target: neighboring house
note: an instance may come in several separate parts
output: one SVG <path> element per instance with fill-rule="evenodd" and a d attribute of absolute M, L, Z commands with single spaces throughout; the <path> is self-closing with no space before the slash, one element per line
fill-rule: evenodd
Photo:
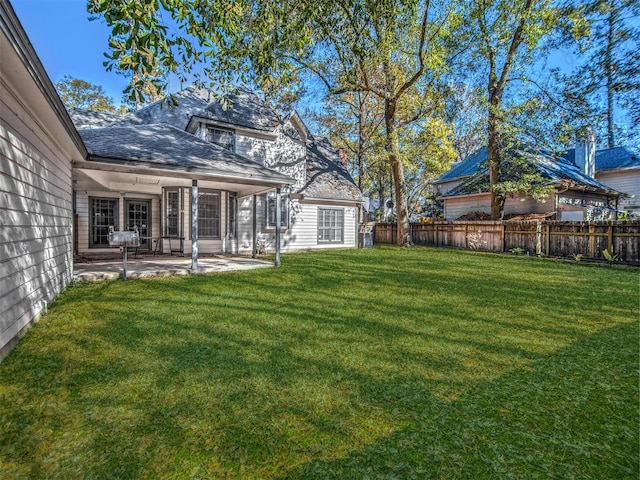
<path fill-rule="evenodd" d="M 229 108 L 225 110 L 207 89 L 189 87 L 171 96 L 178 104 L 170 107 L 166 101 L 157 102 L 127 116 L 112 116 L 87 112 L 74 112 L 72 116 L 91 156 L 74 174 L 77 221 L 77 251 L 82 254 L 108 252 L 106 229 L 112 223 L 118 230 L 127 230 L 136 225 L 147 242 L 144 247 L 155 250 L 157 240 L 161 251 L 178 248 L 185 253 L 191 252 L 191 185 L 194 169 L 210 169 L 216 172 L 210 180 L 200 179 L 199 206 L 200 210 L 198 251 L 202 253 L 252 253 L 253 247 L 254 215 L 259 249 L 269 251 L 275 250 L 276 218 L 276 188 L 282 188 L 280 235 L 282 251 L 357 246 L 358 207 L 364 200 L 336 151 L 325 139 L 313 137 L 295 112 L 282 119 L 256 95 L 244 89 L 229 97 Z M 172 170 L 171 174 L 156 172 L 158 168 Z"/>
<path fill-rule="evenodd" d="M 9 3 L 5 0 L 0 1 L 0 242 L 0 359 L 4 357 L 27 329 L 71 280 L 73 271 L 72 230 L 73 221 L 72 202 L 72 165 L 86 156 L 85 147 Z"/>
<path fill-rule="evenodd" d="M 618 209 L 640 213 L 640 156 L 629 149 L 624 147 L 615 147 L 615 148 L 595 150 L 595 173 L 594 178 L 604 184 L 628 195 L 620 198 Z M 568 163 L 575 164 L 575 155 L 576 149 L 574 148 L 562 155 L 562 159 Z"/>
<path fill-rule="evenodd" d="M 505 203 L 504 216 L 535 214 L 544 214 L 560 220 L 581 220 L 609 218 L 615 214 L 615 209 L 620 193 L 612 188 L 597 181 L 586 173 L 588 166 L 582 171 L 575 166 L 560 162 L 556 158 L 539 152 L 535 153 L 519 150 L 519 156 L 525 160 L 541 185 L 552 187 L 552 191 L 544 201 L 540 202 L 531 197 L 517 194 L 507 196 Z M 463 161 L 455 165 L 435 182 L 435 186 L 440 192 L 440 198 L 444 203 L 444 215 L 447 220 L 454 220 L 466 215 L 477 212 L 489 214 L 491 210 L 491 197 L 489 191 L 488 159 L 487 148 L 482 148 Z M 501 181 L 511 180 L 504 177 Z"/>

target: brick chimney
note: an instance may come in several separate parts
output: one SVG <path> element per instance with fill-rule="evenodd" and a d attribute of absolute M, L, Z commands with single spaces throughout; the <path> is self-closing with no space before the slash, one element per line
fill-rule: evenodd
<path fill-rule="evenodd" d="M 595 138 L 593 130 L 587 127 L 578 132 L 576 136 L 575 159 L 575 163 L 579 170 L 586 175 L 592 178 L 595 176 Z"/>
<path fill-rule="evenodd" d="M 338 151 L 339 156 L 342 163 L 345 168 L 347 167 L 348 154 L 347 153 L 343 148 L 339 148 Z"/>

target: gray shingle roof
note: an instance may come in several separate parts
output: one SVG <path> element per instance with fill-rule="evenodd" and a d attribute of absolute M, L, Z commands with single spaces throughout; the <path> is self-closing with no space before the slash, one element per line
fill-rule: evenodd
<path fill-rule="evenodd" d="M 178 105 L 172 105 L 166 99 L 156 102 L 130 114 L 128 121 L 132 123 L 167 123 L 184 130 L 193 116 L 221 123 L 263 131 L 272 131 L 281 121 L 280 116 L 266 105 L 257 95 L 244 88 L 239 89 L 237 94 L 226 95 L 230 102 L 230 108 L 225 110 L 220 102 L 216 100 L 212 90 L 191 86 L 171 95 Z"/>
<path fill-rule="evenodd" d="M 211 102 L 206 108 L 195 113 L 195 116 L 228 124 L 262 131 L 271 132 L 282 120 L 280 116 L 272 109 L 268 107 L 262 99 L 255 94 L 245 89 L 239 89 L 238 93 L 227 96 L 230 102 L 230 106 L 226 111 L 220 102 Z"/>
<path fill-rule="evenodd" d="M 213 144 L 200 139 L 175 127 L 165 124 L 154 124 L 152 125 L 133 125 L 103 128 L 82 129 L 79 132 L 91 156 L 127 162 L 143 163 L 153 167 L 181 171 L 201 171 L 212 175 L 259 179 L 292 184 L 293 179 Z"/>
<path fill-rule="evenodd" d="M 97 112 L 80 109 L 72 109 L 69 113 L 72 120 L 77 129 L 90 128 L 101 128 L 109 126 L 116 126 L 128 123 L 125 116 L 103 112 Z"/>
<path fill-rule="evenodd" d="M 362 202 L 364 197 L 343 165 L 337 152 L 326 139 L 316 139 L 313 143 L 307 146 L 306 183 L 300 191 L 305 197 L 347 201 L 354 202 Z"/>
<path fill-rule="evenodd" d="M 192 115 L 196 112 L 206 109 L 209 104 L 213 101 L 213 94 L 210 90 L 191 86 L 171 95 L 178 105 L 171 104 L 168 97 L 148 105 L 137 111 L 127 115 L 126 120 L 132 124 L 149 124 L 166 123 L 185 130 Z"/>
<path fill-rule="evenodd" d="M 565 185 L 575 189 L 586 190 L 612 196 L 619 195 L 620 193 L 586 175 L 573 165 L 557 161 L 553 157 L 540 153 L 533 154 L 529 152 L 518 152 L 520 158 L 525 158 L 528 162 L 543 179 L 543 184 L 556 186 Z M 489 180 L 488 167 L 482 163 L 487 161 L 487 156 L 476 164 L 480 167 L 471 177 L 464 181 L 459 186 L 443 195 L 444 198 L 478 193 L 489 192 Z M 508 180 L 505 177 L 502 181 Z"/>
<path fill-rule="evenodd" d="M 629 149 L 625 147 L 616 147 L 614 148 L 597 150 L 595 154 L 595 163 L 596 171 L 611 170 L 623 168 L 640 168 L 640 156 Z M 567 163 L 571 164 L 575 164 L 575 147 L 567 151 L 561 158 Z"/>

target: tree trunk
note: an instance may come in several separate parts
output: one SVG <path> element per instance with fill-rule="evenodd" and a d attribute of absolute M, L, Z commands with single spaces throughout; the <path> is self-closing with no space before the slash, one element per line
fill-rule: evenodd
<path fill-rule="evenodd" d="M 614 36 L 616 25 L 616 8 L 612 1 L 610 6 L 611 10 L 608 16 L 607 23 L 607 43 L 605 53 L 604 64 L 606 75 L 607 114 L 607 140 L 608 148 L 614 148 L 615 144 L 614 131 L 615 128 L 613 115 L 614 105 L 614 78 L 615 74 L 613 64 L 612 54 L 615 42 Z"/>
<path fill-rule="evenodd" d="M 504 197 L 494 191 L 493 187 L 500 182 L 500 166 L 501 156 L 500 133 L 500 99 L 493 96 L 490 97 L 488 116 L 488 152 L 489 172 L 491 203 L 491 219 L 496 220 L 503 218 L 504 204 Z"/>
<path fill-rule="evenodd" d="M 397 218 L 397 244 L 401 246 L 409 246 L 413 245 L 407 209 L 404 167 L 399 155 L 398 138 L 395 116 L 396 107 L 395 100 L 389 99 L 385 99 L 386 146 L 393 177 Z"/>

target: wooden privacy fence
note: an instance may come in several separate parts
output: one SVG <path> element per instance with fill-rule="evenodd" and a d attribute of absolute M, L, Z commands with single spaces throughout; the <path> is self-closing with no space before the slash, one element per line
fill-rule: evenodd
<path fill-rule="evenodd" d="M 551 221 L 438 221 L 411 224 L 413 242 L 418 245 L 443 246 L 486 251 L 507 252 L 517 249 L 532 255 L 541 254 L 546 256 L 572 258 L 580 254 L 586 259 L 606 261 L 604 250 L 612 251 L 619 262 L 640 267 L 640 221 L 583 222 Z M 374 243 L 396 243 L 397 225 L 389 223 L 377 223 L 374 232 Z"/>

